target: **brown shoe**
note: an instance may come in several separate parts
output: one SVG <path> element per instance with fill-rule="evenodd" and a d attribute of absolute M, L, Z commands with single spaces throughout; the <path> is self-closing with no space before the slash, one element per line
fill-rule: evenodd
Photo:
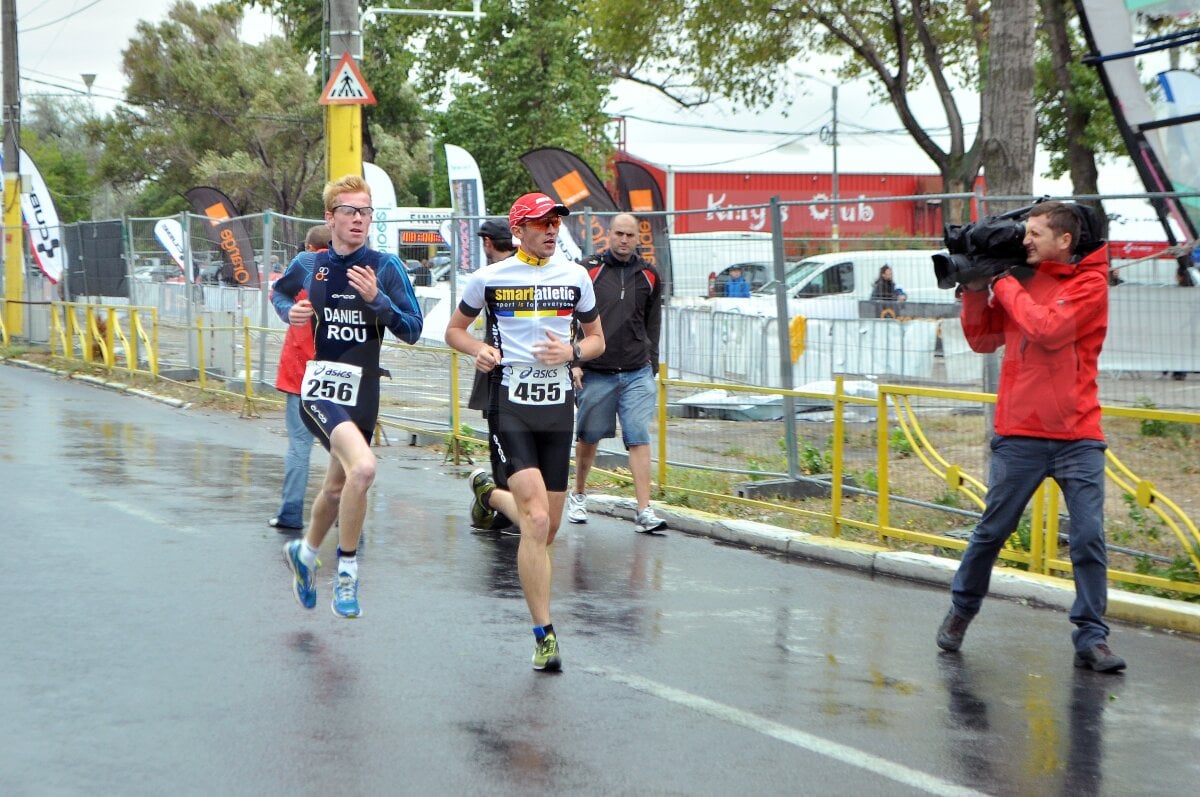
<path fill-rule="evenodd" d="M 962 644 L 965 632 L 972 620 L 958 616 L 952 608 L 942 622 L 937 633 L 937 646 L 943 650 L 950 652 L 955 652 L 959 650 Z"/>
<path fill-rule="evenodd" d="M 1112 651 L 1106 643 L 1101 643 L 1081 651 L 1077 651 L 1074 657 L 1074 666 L 1080 668 L 1089 668 L 1094 671 L 1104 673 L 1117 672 L 1126 668 L 1126 662 Z"/>

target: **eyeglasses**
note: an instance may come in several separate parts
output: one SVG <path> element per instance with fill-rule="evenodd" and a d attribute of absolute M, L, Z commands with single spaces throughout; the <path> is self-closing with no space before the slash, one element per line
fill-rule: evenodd
<path fill-rule="evenodd" d="M 375 209 L 370 206 L 358 207 L 345 204 L 333 206 L 332 212 L 347 218 L 358 215 L 364 218 L 372 218 Z"/>
<path fill-rule="evenodd" d="M 562 221 L 560 216 L 555 215 L 537 219 L 528 220 L 523 223 L 528 226 L 540 229 L 557 229 L 561 226 Z"/>

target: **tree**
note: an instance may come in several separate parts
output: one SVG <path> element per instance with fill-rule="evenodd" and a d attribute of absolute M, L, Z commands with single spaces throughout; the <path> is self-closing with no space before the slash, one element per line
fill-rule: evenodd
<path fill-rule="evenodd" d="M 939 170 L 946 192 L 970 191 L 980 167 L 983 150 L 982 130 L 969 142 L 960 97 L 970 96 L 977 109 L 986 88 L 981 66 L 988 62 L 988 14 L 978 1 L 919 0 L 908 4 L 897 0 L 673 0 L 648 7 L 633 0 L 586 0 L 585 8 L 596 29 L 596 47 L 607 56 L 611 74 L 623 77 L 658 70 L 657 74 L 640 80 L 658 86 L 692 86 L 698 100 L 708 93 L 722 94 L 751 107 L 768 106 L 787 82 L 790 63 L 834 54 L 844 58 L 835 75 L 844 81 L 868 76 L 879 95 L 890 102 L 908 133 Z M 913 104 L 913 92 L 927 82 L 934 90 L 941 108 L 942 126 L 920 118 Z M 928 132 L 936 126 L 946 130 L 939 138 Z"/>
<path fill-rule="evenodd" d="M 980 137 L 983 145 L 983 161 L 989 192 L 1001 196 L 1027 196 L 1032 193 L 1037 129 L 1034 113 L 1034 67 L 1029 55 L 1035 45 L 1036 0 L 996 0 L 991 7 L 986 90 L 983 94 Z M 1003 212 L 1025 204 L 1021 199 L 998 206 L 989 202 L 988 212 Z"/>
<path fill-rule="evenodd" d="M 391 178 L 396 188 L 398 204 L 432 202 L 429 132 L 431 116 L 410 83 L 409 75 L 421 51 L 418 41 L 423 27 L 412 18 L 398 23 L 395 17 L 380 16 L 367 21 L 362 31 L 363 50 L 360 65 L 365 80 L 375 95 L 378 104 L 363 106 L 363 159 L 382 168 Z M 240 7 L 259 7 L 273 14 L 285 33 L 285 38 L 298 55 L 315 58 L 317 66 L 315 80 L 322 89 L 329 69 L 335 64 L 327 64 L 323 48 L 327 31 L 327 3 L 322 0 L 234 0 Z M 359 3 L 362 10 L 371 4 Z"/>
<path fill-rule="evenodd" d="M 323 177 L 323 129 L 316 83 L 305 67 L 305 60 L 280 38 L 271 38 L 258 45 L 247 45 L 236 38 L 241 11 L 227 4 L 199 10 L 192 2 L 176 2 L 163 23 L 141 22 L 124 53 L 124 70 L 129 80 L 125 104 L 96 127 L 94 136 L 105 144 L 99 172 L 116 185 L 137 191 L 135 210 L 148 215 L 164 215 L 186 209 L 183 193 L 198 184 L 210 183 L 227 192 L 242 213 L 270 208 L 285 213 L 310 213 L 320 208 L 319 187 Z"/>
<path fill-rule="evenodd" d="M 449 204 L 444 165 L 430 181 L 428 165 L 444 143 L 458 144 L 473 154 L 480 166 L 487 195 L 504 202 L 534 187 L 517 157 L 535 146 L 559 146 L 577 152 L 600 172 L 612 148 L 605 131 L 608 120 L 601 110 L 612 78 L 595 59 L 587 15 L 577 4 L 560 0 L 483 0 L 483 21 L 412 16 L 376 15 L 364 22 L 362 70 L 380 102 L 364 112 L 364 156 L 388 170 L 399 190 L 424 198 L 432 190 L 431 204 Z M 319 0 L 236 0 L 243 5 L 262 7 L 276 13 L 297 49 L 320 56 L 323 36 L 324 3 Z"/>
<path fill-rule="evenodd" d="M 1098 156 L 1127 153 L 1095 67 L 1081 63 L 1081 55 L 1087 50 L 1077 27 L 1071 23 L 1078 19 L 1072 0 L 1039 0 L 1045 54 L 1037 61 L 1037 116 L 1039 120 L 1039 140 L 1050 156 L 1049 176 L 1056 178 L 1070 173 L 1073 194 L 1079 196 L 1098 195 Z M 1104 218 L 1101 202 L 1091 203 Z"/>
<path fill-rule="evenodd" d="M 458 145 L 471 152 L 477 161 L 493 208 L 506 206 L 519 195 L 535 187 L 517 158 L 534 147 L 558 146 L 578 154 L 600 173 L 612 148 L 606 134 L 607 116 L 601 111 L 612 79 L 600 69 L 588 39 L 589 24 L 585 10 L 570 0 L 529 0 L 520 4 L 497 0 L 485 0 L 483 7 L 487 15 L 481 22 L 446 21 L 429 27 L 424 58 L 417 67 L 426 104 L 440 101 L 443 86 L 450 85 L 451 104 L 433 125 L 438 141 Z M 439 197 L 449 197 L 444 174 L 435 183 Z"/>
<path fill-rule="evenodd" d="M 53 199 L 61 222 L 70 223 L 91 218 L 93 194 L 97 183 L 92 165 L 98 156 L 96 148 L 88 143 L 85 128 L 90 114 L 87 104 L 79 100 L 33 95 L 28 99 L 28 117 L 21 122 L 21 145 L 37 166 Z"/>

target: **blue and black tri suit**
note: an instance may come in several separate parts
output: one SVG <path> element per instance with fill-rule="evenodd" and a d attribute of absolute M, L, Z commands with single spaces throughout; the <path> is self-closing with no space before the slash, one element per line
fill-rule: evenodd
<path fill-rule="evenodd" d="M 364 246 L 344 257 L 329 249 L 317 253 L 310 272 L 295 260 L 275 284 L 276 309 L 286 320 L 286 311 L 302 288 L 306 290 L 314 311 L 315 360 L 360 366 L 363 373 L 354 405 L 344 405 L 312 394 L 308 384 L 303 385 L 301 397 L 305 424 L 328 451 L 333 428 L 347 420 L 353 421 L 369 443 L 378 417 L 380 376 L 385 373 L 379 366 L 384 330 L 388 329 L 399 339 L 412 344 L 420 338 L 423 322 L 422 314 L 409 279 L 396 256 L 372 250 Z M 379 292 L 369 304 L 349 282 L 348 271 L 354 264 L 375 270 Z"/>

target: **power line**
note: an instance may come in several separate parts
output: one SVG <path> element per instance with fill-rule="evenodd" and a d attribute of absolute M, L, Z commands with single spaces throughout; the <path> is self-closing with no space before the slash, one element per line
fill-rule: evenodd
<path fill-rule="evenodd" d="M 617 113 L 613 115 L 657 125 L 693 129 L 705 129 L 720 132 L 765 135 L 775 135 L 797 137 L 817 135 L 819 131 L 806 131 L 767 129 L 737 128 L 703 123 L 655 119 L 627 113 Z M 905 128 L 878 129 L 865 127 L 851 122 L 839 120 L 839 133 L 851 136 L 898 135 L 910 135 Z M 935 134 L 949 131 L 949 126 L 925 128 L 927 132 Z M 979 124 L 978 122 L 968 122 L 963 125 L 969 127 Z M 845 128 L 857 129 L 848 132 Z"/>
<path fill-rule="evenodd" d="M 39 30 L 56 24 L 77 15 L 102 1 L 103 0 L 92 0 L 94 1 L 65 15 L 54 20 L 31 27 L 25 28 L 21 28 L 19 32 L 22 34 Z"/>
<path fill-rule="evenodd" d="M 200 108 L 190 105 L 179 105 L 160 101 L 140 100 L 133 98 L 99 94 L 100 98 L 113 100 L 128 106 L 156 110 L 169 111 L 185 115 L 204 115 L 224 119 L 226 115 L 217 111 Z M 237 119 L 304 124 L 310 123 L 321 116 L 318 110 L 307 116 L 302 116 L 259 114 L 239 114 Z M 76 88 L 24 76 L 21 76 L 21 80 L 70 92 L 83 97 L 89 96 L 87 92 Z"/>

